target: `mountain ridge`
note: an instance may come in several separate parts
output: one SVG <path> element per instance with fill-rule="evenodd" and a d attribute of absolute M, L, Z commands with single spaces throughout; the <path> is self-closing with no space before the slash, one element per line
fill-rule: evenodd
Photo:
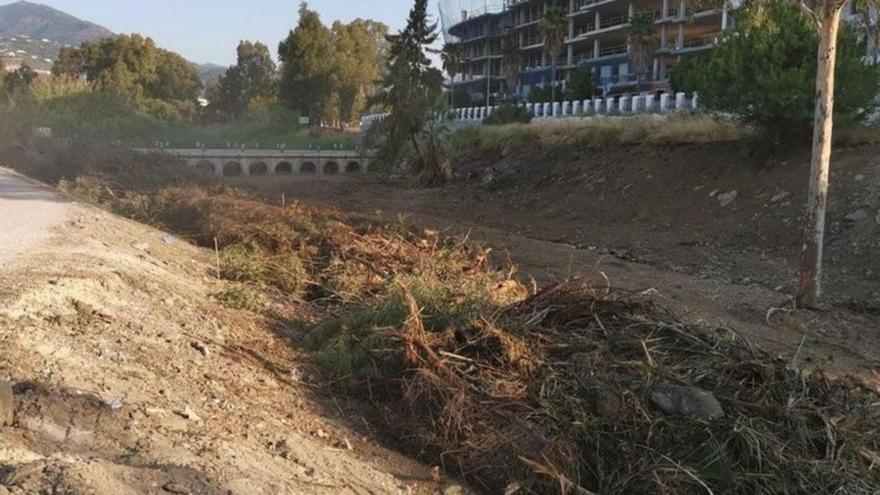
<path fill-rule="evenodd" d="M 86 41 L 91 41 L 116 35 L 110 30 L 97 24 L 83 20 L 59 10 L 45 5 L 22 0 L 17 2 L 0 6 L 0 37 L 6 38 L 21 37 L 28 37 L 33 39 L 48 40 L 62 46 L 70 45 L 77 46 Z"/>

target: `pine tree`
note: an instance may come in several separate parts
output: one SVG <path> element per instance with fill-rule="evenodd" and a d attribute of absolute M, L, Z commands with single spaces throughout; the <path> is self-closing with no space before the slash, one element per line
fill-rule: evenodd
<path fill-rule="evenodd" d="M 388 72 L 383 82 L 382 89 L 377 96 L 377 102 L 387 108 L 389 115 L 380 128 L 385 139 L 381 154 L 388 159 L 397 159 L 406 143 L 412 144 L 418 157 L 417 171 L 429 182 L 441 181 L 449 176 L 448 167 L 435 155 L 436 147 L 432 137 L 424 133 L 433 109 L 442 96 L 442 75 L 440 71 L 432 67 L 425 50 L 437 40 L 436 24 L 429 21 L 427 14 L 427 0 L 415 0 L 405 28 L 397 34 L 388 36 L 389 45 Z"/>

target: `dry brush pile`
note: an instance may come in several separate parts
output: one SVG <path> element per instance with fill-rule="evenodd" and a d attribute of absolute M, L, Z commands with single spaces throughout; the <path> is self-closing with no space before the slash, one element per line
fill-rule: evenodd
<path fill-rule="evenodd" d="M 880 395 L 847 380 L 831 380 L 818 373 L 807 374 L 755 349 L 728 331 L 689 326 L 652 303 L 649 295 L 595 288 L 585 280 L 529 291 L 515 280 L 513 270 L 492 268 L 487 250 L 433 233 L 295 204 L 279 207 L 165 168 L 148 180 L 140 176 L 161 157 L 87 155 L 63 185 L 133 218 L 168 229 L 208 247 L 218 246 L 222 276 L 240 285 L 281 297 L 313 301 L 326 312 L 324 323 L 309 330 L 304 341 L 337 388 L 373 401 L 387 430 L 406 446 L 491 493 L 641 494 L 734 493 L 764 494 L 799 493 L 877 494 L 880 490 Z M 232 293 L 222 296 L 235 305 L 249 307 L 247 298 Z"/>
<path fill-rule="evenodd" d="M 388 428 L 402 440 L 491 493 L 569 493 L 684 494 L 688 493 L 811 494 L 825 493 L 876 494 L 880 488 L 880 396 L 852 382 L 803 373 L 757 350 L 728 332 L 692 327 L 675 319 L 642 295 L 609 290 L 596 292 L 587 282 L 579 281 L 548 288 L 504 308 L 486 299 L 478 311 L 467 288 L 437 299 L 435 291 L 400 282 L 383 303 L 359 310 L 329 326 L 336 330 L 318 329 L 316 347 L 340 356 L 340 334 L 350 334 L 364 353 L 353 362 L 362 367 L 338 366 L 383 409 Z M 700 411 L 699 400 L 709 392 L 718 400 L 709 402 L 720 410 Z"/>

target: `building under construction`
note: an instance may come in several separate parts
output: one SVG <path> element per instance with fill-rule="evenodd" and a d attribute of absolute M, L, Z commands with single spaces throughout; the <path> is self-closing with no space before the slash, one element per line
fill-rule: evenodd
<path fill-rule="evenodd" d="M 550 87 L 552 72 L 539 27 L 545 11 L 552 7 L 561 7 L 567 14 L 568 23 L 564 47 L 558 58 L 556 85 L 564 87 L 573 70 L 579 69 L 589 71 L 598 94 L 616 94 L 665 90 L 668 86 L 670 70 L 682 57 L 706 52 L 712 48 L 719 33 L 728 27 L 730 21 L 727 8 L 690 11 L 682 0 L 440 0 L 441 20 L 446 43 L 459 45 L 461 49 L 461 71 L 454 77 L 455 91 L 466 91 L 474 100 L 485 99 L 488 92 L 493 98 L 503 93 L 520 98 L 526 97 L 536 87 Z M 637 14 L 652 21 L 653 54 L 648 64 L 640 63 L 641 70 L 633 70 L 630 36 L 631 20 Z M 507 43 L 518 47 L 520 71 L 514 84 L 503 62 L 503 48 Z"/>

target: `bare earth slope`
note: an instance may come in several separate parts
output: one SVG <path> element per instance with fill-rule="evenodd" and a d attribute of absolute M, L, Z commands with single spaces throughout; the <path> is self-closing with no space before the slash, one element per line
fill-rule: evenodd
<path fill-rule="evenodd" d="M 14 382 L 17 404 L 14 426 L 0 429 L 0 493 L 89 493 L 121 495 L 179 493 L 218 494 L 441 493 L 447 485 L 433 481 L 432 470 L 380 447 L 345 425 L 360 422 L 358 418 L 340 418 L 331 401 L 316 394 L 306 367 L 297 366 L 298 358 L 283 332 L 271 330 L 253 315 L 220 308 L 209 295 L 222 287 L 211 277 L 212 255 L 183 241 L 94 208 L 70 202 L 7 178 L 0 195 L 0 219 L 18 218 L 21 207 L 13 201 L 57 201 L 63 219 L 45 240 L 30 235 L 39 219 L 11 224 L 31 238 L 28 249 L 4 261 L 0 270 L 0 378 Z"/>

